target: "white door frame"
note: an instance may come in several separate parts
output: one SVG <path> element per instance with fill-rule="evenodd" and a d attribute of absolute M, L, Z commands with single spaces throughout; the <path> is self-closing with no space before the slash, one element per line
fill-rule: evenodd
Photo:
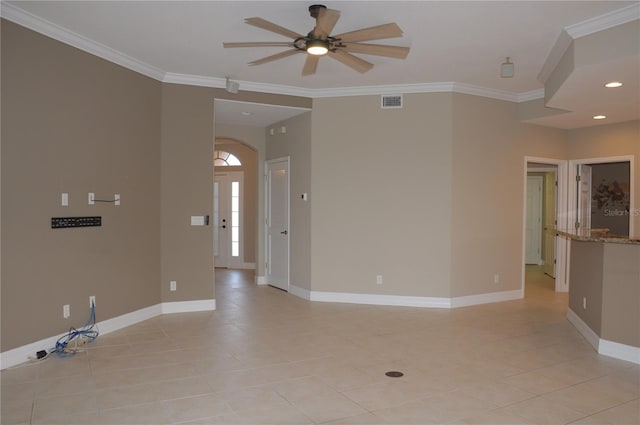
<path fill-rule="evenodd" d="M 635 207 L 635 186 L 634 155 L 624 155 L 626 156 L 603 157 L 595 158 L 577 159 L 569 161 L 569 181 L 574 183 L 569 185 L 569 202 L 568 206 L 570 229 L 575 229 L 574 224 L 578 218 L 577 195 L 577 188 L 575 184 L 577 176 L 577 166 L 583 164 L 589 165 L 619 162 L 629 162 L 630 184 L 630 210 L 633 211 Z M 635 235 L 633 214 L 629 214 L 629 235 Z"/>
<path fill-rule="evenodd" d="M 286 162 L 288 171 L 287 176 L 287 187 L 290 192 L 290 181 L 291 169 L 290 156 L 277 158 L 264 161 L 264 213 L 265 217 L 264 224 L 264 245 L 265 267 L 265 284 L 270 284 L 269 279 L 270 275 L 269 268 L 272 265 L 266 264 L 269 260 L 269 256 L 270 252 L 269 247 L 269 236 L 268 234 L 270 225 L 267 221 L 269 216 L 270 195 L 268 175 L 270 165 L 280 162 Z M 287 270 L 287 281 L 285 284 L 286 288 L 280 288 L 289 291 L 290 285 L 290 266 L 291 244 L 290 236 L 286 238 L 288 243 L 286 264 Z M 288 196 L 287 209 L 288 207 L 286 228 L 289 234 L 291 229 L 290 225 L 291 215 L 291 198 L 289 192 Z"/>
<path fill-rule="evenodd" d="M 560 230 L 566 230 L 568 223 L 568 205 L 567 201 L 568 169 L 568 164 L 566 160 L 561 160 L 549 158 L 525 156 L 523 167 L 523 179 L 522 240 L 521 283 L 521 289 L 522 295 L 524 298 L 525 281 L 526 241 L 526 223 L 527 201 L 527 181 L 528 163 L 533 163 L 549 165 L 557 167 L 557 179 L 558 183 L 557 190 L 556 227 Z M 568 292 L 569 287 L 568 280 L 568 242 L 566 238 L 557 237 L 556 240 L 556 268 L 555 291 L 560 292 Z"/>
<path fill-rule="evenodd" d="M 537 244 L 538 251 L 537 252 L 537 256 L 535 259 L 535 264 L 542 265 L 542 231 L 543 225 L 542 221 L 543 213 L 543 199 L 544 177 L 539 175 L 532 176 L 527 174 L 527 197 L 529 193 L 529 186 L 528 184 L 530 180 L 534 180 L 539 192 L 539 196 L 537 208 L 538 218 L 539 219 L 537 227 L 538 227 Z M 529 264 L 534 264 L 531 262 L 532 258 L 527 258 Z M 530 218 L 528 214 L 525 218 L 528 222 Z M 528 237 L 526 242 L 525 240 L 525 246 L 527 245 L 527 241 L 531 242 Z M 529 210 L 529 205 L 527 205 L 527 209 Z M 525 252 L 525 258 L 526 256 L 526 250 Z"/>

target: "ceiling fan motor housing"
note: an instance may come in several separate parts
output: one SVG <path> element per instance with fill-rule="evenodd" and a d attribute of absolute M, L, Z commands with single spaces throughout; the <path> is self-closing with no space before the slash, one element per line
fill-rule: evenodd
<path fill-rule="evenodd" d="M 316 18 L 318 17 L 319 10 L 322 9 L 327 9 L 327 7 L 323 5 L 317 4 L 309 6 L 308 10 L 309 10 L 311 17 Z"/>

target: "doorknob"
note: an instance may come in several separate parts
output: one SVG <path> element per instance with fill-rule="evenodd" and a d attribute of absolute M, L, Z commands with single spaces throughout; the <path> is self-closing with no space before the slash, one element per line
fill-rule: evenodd
<path fill-rule="evenodd" d="M 283 230 L 285 231 L 280 232 L 281 234 L 286 235 L 288 234 L 287 230 Z"/>

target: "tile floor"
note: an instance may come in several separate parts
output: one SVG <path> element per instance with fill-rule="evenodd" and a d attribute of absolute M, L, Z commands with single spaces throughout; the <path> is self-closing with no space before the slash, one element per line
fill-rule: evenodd
<path fill-rule="evenodd" d="M 453 424 L 640 424 L 640 366 L 598 355 L 566 319 L 567 295 L 553 293 L 552 281 L 533 266 L 527 270 L 526 299 L 451 310 L 372 306 L 308 302 L 271 287 L 254 286 L 252 272 L 217 270 L 217 312 L 165 315 L 98 338 L 86 352 L 67 359 L 51 358 L 40 363 L 2 371 L 1 424 Z M 403 371 L 403 378 L 386 378 L 385 371 Z"/>

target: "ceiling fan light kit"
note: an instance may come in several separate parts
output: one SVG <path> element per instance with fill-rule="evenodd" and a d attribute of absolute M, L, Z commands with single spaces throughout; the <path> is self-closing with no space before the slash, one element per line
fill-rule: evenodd
<path fill-rule="evenodd" d="M 401 37 L 403 33 L 397 24 L 392 23 L 375 26 L 333 36 L 330 35 L 340 16 L 340 11 L 329 9 L 323 5 L 313 5 L 308 8 L 310 14 L 316 21 L 315 27 L 305 36 L 258 17 L 246 18 L 245 23 L 293 39 L 289 42 L 227 42 L 223 43 L 224 48 L 247 47 L 290 47 L 291 49 L 250 62 L 249 65 L 259 65 L 280 59 L 300 53 L 306 53 L 307 57 L 302 70 L 302 76 L 315 74 L 320 56 L 326 55 L 340 62 L 361 73 L 366 72 L 372 68 L 373 64 L 352 54 L 355 53 L 373 55 L 401 59 L 405 59 L 409 52 L 409 47 L 361 43 L 365 41 Z"/>
<path fill-rule="evenodd" d="M 305 44 L 306 48 L 306 52 L 310 54 L 319 56 L 327 54 L 329 50 L 330 44 L 328 40 L 314 39 L 310 39 Z"/>

